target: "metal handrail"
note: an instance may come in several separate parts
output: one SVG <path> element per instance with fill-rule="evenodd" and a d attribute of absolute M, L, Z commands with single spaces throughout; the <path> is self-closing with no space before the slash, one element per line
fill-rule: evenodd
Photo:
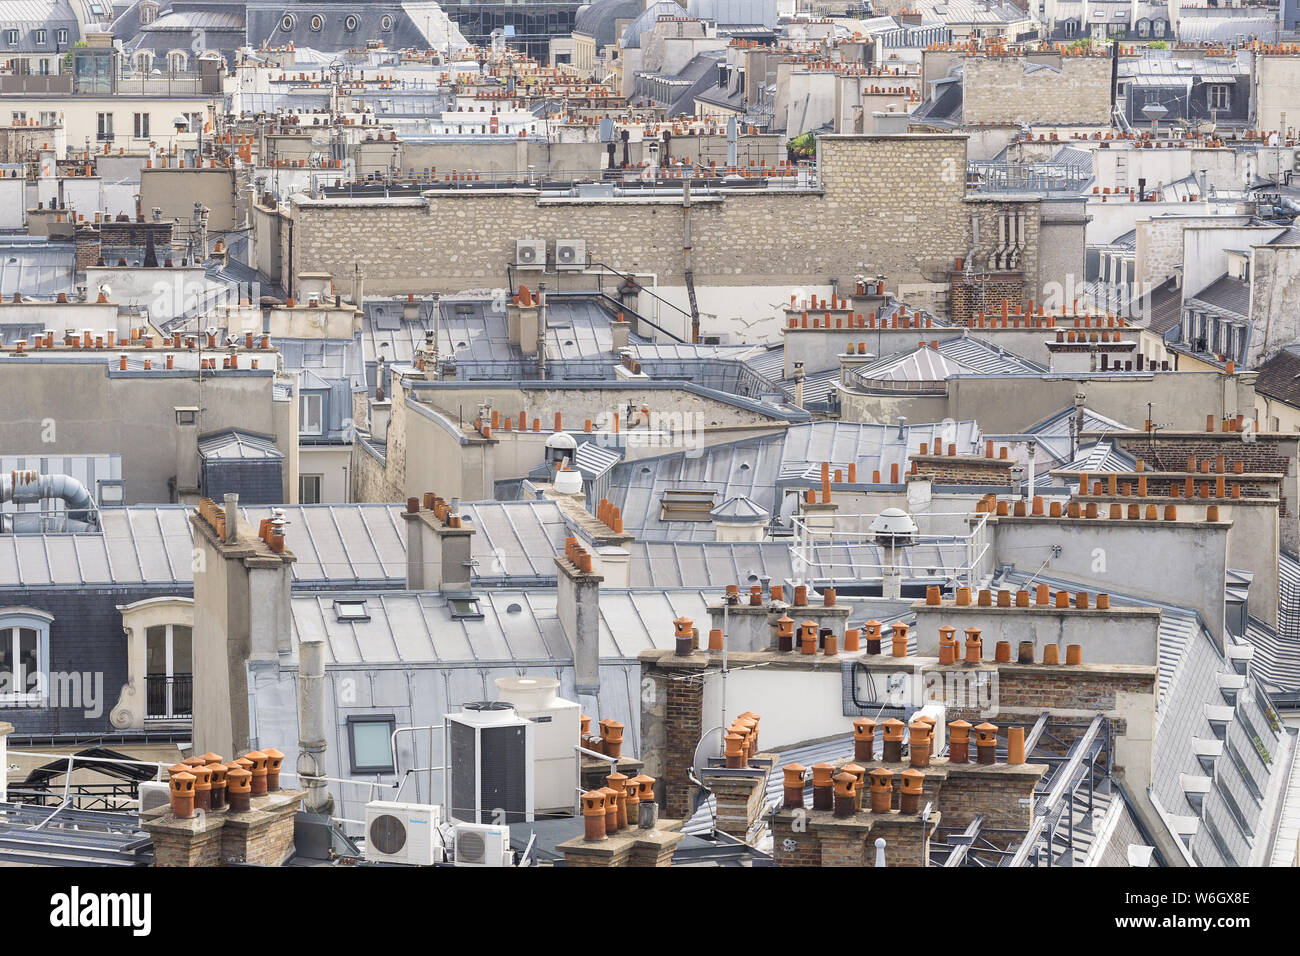
<path fill-rule="evenodd" d="M 579 756 L 577 767 L 577 783 L 575 787 L 575 806 L 574 810 L 575 816 L 581 816 L 581 795 L 585 792 L 581 784 L 581 756 L 585 755 L 601 759 L 610 764 L 612 773 L 616 769 L 619 758 L 590 750 L 580 745 L 575 745 L 575 749 Z"/>

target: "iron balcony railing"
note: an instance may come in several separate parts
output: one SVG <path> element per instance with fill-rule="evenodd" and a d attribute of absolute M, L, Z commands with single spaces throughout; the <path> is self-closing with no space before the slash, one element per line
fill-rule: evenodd
<path fill-rule="evenodd" d="M 188 674 L 170 676 L 162 675 L 146 675 L 146 719 L 180 719 L 192 717 L 193 676 Z"/>

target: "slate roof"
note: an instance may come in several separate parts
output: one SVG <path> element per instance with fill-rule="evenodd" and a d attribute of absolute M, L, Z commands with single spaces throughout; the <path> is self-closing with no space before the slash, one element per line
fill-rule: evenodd
<path fill-rule="evenodd" d="M 1129 310 L 1138 318 L 1145 317 L 1146 327 L 1156 334 L 1163 335 L 1181 325 L 1182 307 L 1182 290 L 1175 278 L 1171 277 L 1136 300 L 1129 306 Z"/>
<path fill-rule="evenodd" d="M 1300 407 L 1300 346 L 1292 345 L 1279 350 L 1258 367 L 1255 388 L 1257 392 L 1296 407 Z"/>
<path fill-rule="evenodd" d="M 1188 299 L 1187 305 L 1194 308 L 1198 305 L 1207 306 L 1245 319 L 1249 316 L 1250 293 L 1250 283 L 1246 280 L 1232 277 L 1225 273 L 1201 291 Z"/>

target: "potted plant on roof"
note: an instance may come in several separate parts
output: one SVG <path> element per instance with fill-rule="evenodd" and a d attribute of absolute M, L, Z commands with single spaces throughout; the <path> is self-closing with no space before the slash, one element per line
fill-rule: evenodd
<path fill-rule="evenodd" d="M 789 160 L 793 163 L 815 159 L 816 152 L 816 138 L 813 132 L 808 131 L 788 141 L 787 150 Z"/>

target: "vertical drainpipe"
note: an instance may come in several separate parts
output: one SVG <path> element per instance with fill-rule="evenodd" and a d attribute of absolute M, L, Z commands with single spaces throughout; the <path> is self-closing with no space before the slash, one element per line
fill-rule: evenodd
<path fill-rule="evenodd" d="M 694 286 L 691 229 L 691 188 L 689 179 L 683 179 L 683 238 L 684 276 L 690 304 L 691 322 L 691 344 L 699 344 L 699 316 Z"/>
<path fill-rule="evenodd" d="M 1036 441 L 1031 440 L 1028 445 L 1027 480 L 1028 478 L 1027 498 L 1032 502 L 1035 496 L 1035 492 L 1036 470 L 1035 466 L 1036 446 Z"/>
<path fill-rule="evenodd" d="M 537 339 L 537 367 L 540 380 L 545 380 L 547 376 L 546 339 L 547 319 L 547 300 L 546 285 L 543 281 L 538 284 L 538 316 Z"/>
<path fill-rule="evenodd" d="M 304 640 L 299 643 L 298 693 L 299 747 L 297 766 L 300 786 L 306 791 L 303 801 L 304 808 L 309 812 L 328 815 L 333 812 L 334 802 L 324 779 L 326 769 L 325 754 L 326 750 L 325 715 L 326 702 L 324 642 L 320 640 Z"/>

